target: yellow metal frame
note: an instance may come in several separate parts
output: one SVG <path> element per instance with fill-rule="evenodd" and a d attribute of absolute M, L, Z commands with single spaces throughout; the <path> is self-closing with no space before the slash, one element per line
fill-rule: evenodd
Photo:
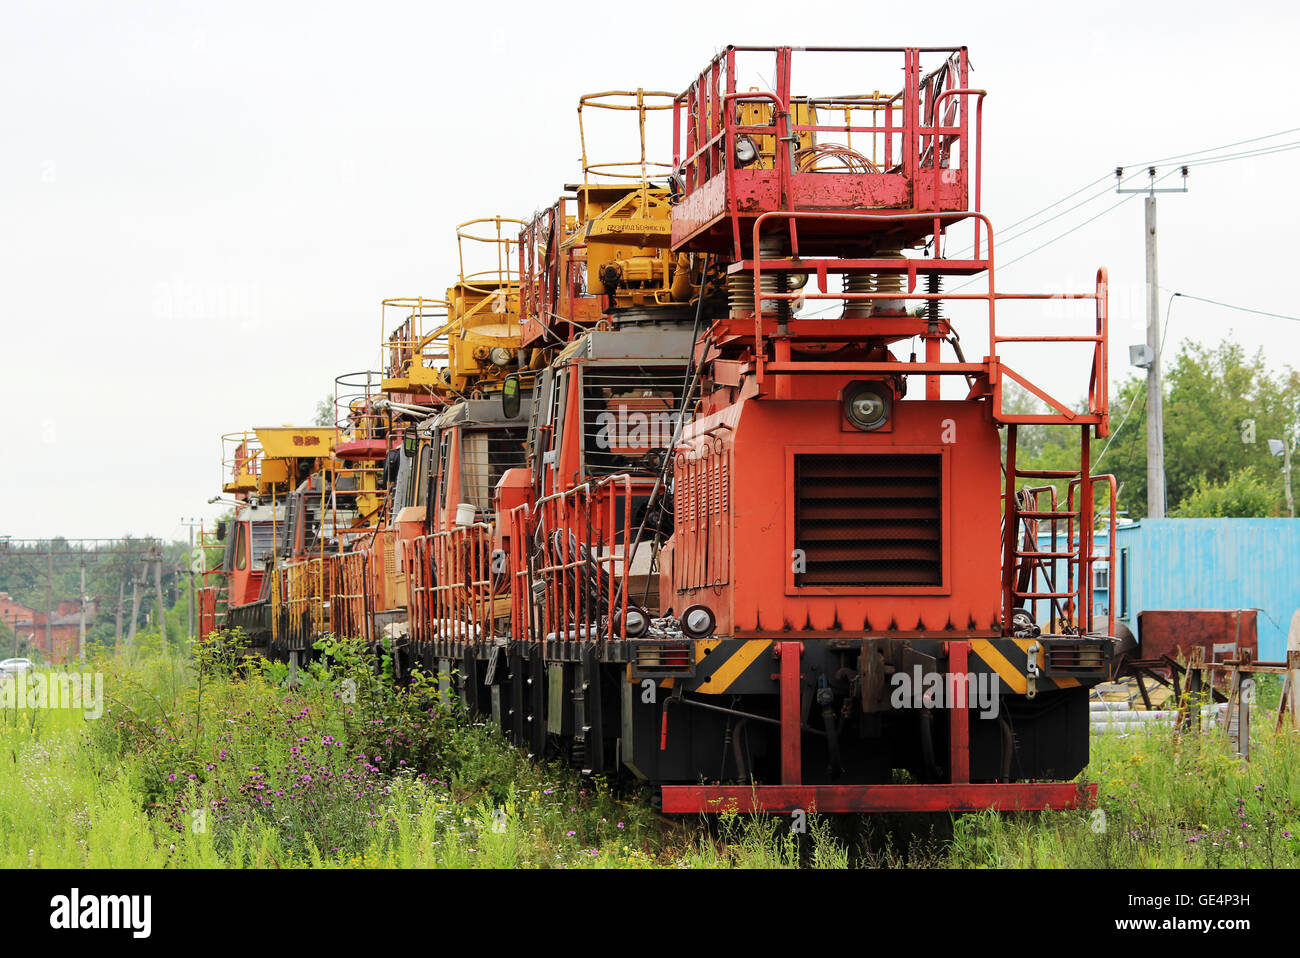
<path fill-rule="evenodd" d="M 450 366 L 451 347 L 447 320 L 452 306 L 447 300 L 423 297 L 398 297 L 383 300 L 381 304 L 381 348 L 387 352 L 387 374 L 380 385 L 383 392 L 421 392 L 438 395 L 452 392 L 451 384 L 438 367 L 440 363 Z M 404 315 L 400 323 L 393 324 L 389 317 L 394 310 Z M 436 319 L 436 325 L 430 331 L 425 328 L 425 319 Z"/>
<path fill-rule="evenodd" d="M 582 168 L 585 186 L 592 186 L 591 176 L 601 176 L 622 180 L 639 180 L 643 190 L 647 188 L 650 168 L 672 171 L 672 163 L 647 160 L 646 141 L 646 116 L 647 112 L 673 109 L 676 94 L 657 91 L 646 91 L 639 88 L 634 91 L 608 91 L 584 95 L 579 99 L 578 112 Z M 606 161 L 592 164 L 587 154 L 585 125 L 583 121 L 583 107 L 598 109 L 621 111 L 635 111 L 638 115 L 640 154 L 636 161 Z M 629 168 L 634 168 L 637 172 L 624 172 Z M 631 99 L 632 103 L 622 102 Z"/>
<path fill-rule="evenodd" d="M 494 295 L 498 289 L 512 287 L 517 288 L 519 280 L 517 250 L 519 232 L 528 225 L 525 221 L 511 218 L 497 216 L 478 218 L 459 224 L 456 229 L 459 270 L 458 286 L 487 295 Z M 465 268 L 465 240 L 497 246 L 497 269 L 480 271 L 467 274 Z M 495 224 L 496 236 L 482 236 L 467 232 L 467 228 L 485 223 Z M 512 236 L 503 234 L 502 226 L 507 223 L 519 227 Z M 488 277 L 494 277 L 490 288 L 482 288 L 475 284 L 486 281 Z M 511 247 L 515 248 L 513 257 Z"/>
<path fill-rule="evenodd" d="M 620 306 L 668 305 L 688 301 L 693 290 L 689 281 L 689 258 L 670 253 L 672 208 L 667 187 L 650 185 L 652 171 L 671 173 L 672 164 L 649 159 L 646 144 L 646 123 L 649 112 L 674 109 L 675 94 L 639 89 L 632 91 L 608 91 L 583 95 L 579 100 L 578 111 L 583 183 L 578 192 L 578 227 L 562 246 L 569 250 L 585 249 L 588 291 L 601 290 L 600 274 L 609 267 L 616 272 L 620 283 L 614 295 Z M 639 152 L 635 160 L 594 162 L 588 151 L 584 109 L 633 112 L 637 115 Z"/>
<path fill-rule="evenodd" d="M 239 494 L 256 493 L 259 489 L 263 451 L 255 432 L 245 431 L 222 434 L 222 493 Z"/>

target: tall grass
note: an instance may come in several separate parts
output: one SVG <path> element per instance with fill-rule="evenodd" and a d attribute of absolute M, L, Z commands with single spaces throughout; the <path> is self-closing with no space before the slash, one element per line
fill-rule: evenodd
<path fill-rule="evenodd" d="M 473 721 L 423 677 L 401 687 L 384 678 L 356 642 L 322 642 L 322 659 L 291 680 L 284 666 L 241 657 L 236 636 L 187 656 L 140 641 L 129 654 L 96 658 L 86 668 L 104 674 L 105 709 L 98 721 L 70 709 L 0 709 L 0 867 L 914 867 L 1294 866 L 1300 863 L 1300 772 L 1295 735 L 1256 726 L 1250 764 L 1234 759 L 1221 733 L 1179 737 L 1168 729 L 1096 738 L 1088 778 L 1101 783 L 1098 810 L 944 817 L 927 830 L 921 820 L 808 816 L 804 833 L 794 833 L 788 815 L 721 816 L 671 823 L 653 813 L 643 795 L 616 792 L 605 782 L 530 761 L 489 726 Z"/>

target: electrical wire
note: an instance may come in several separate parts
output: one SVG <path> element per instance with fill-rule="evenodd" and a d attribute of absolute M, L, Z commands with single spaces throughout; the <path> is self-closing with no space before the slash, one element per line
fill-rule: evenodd
<path fill-rule="evenodd" d="M 1132 164 L 1124 169 L 1138 167 L 1138 171 L 1120 179 L 1121 184 L 1141 175 L 1153 164 L 1175 161 L 1188 157 L 1202 157 L 1184 162 L 1179 166 L 1204 166 L 1286 152 L 1300 148 L 1300 141 L 1269 145 L 1255 149 L 1231 154 L 1204 156 L 1224 149 L 1263 141 L 1300 131 L 1297 127 L 1212 147 Z M 1134 193 L 1053 238 L 1000 265 L 1004 269 L 1041 250 L 1100 218 L 1138 194 Z M 1110 193 L 1113 188 L 1109 187 L 1029 228 L 999 240 L 999 248 Z M 1106 174 L 1005 228 L 1009 230 L 1028 222 L 1079 195 L 1099 183 L 1109 179 L 1112 174 Z M 837 307 L 835 303 L 803 315 L 813 318 Z M 955 292 L 974 284 L 978 279 L 973 279 L 951 290 Z M 1153 182 L 1160 182 L 1181 170 L 1172 170 Z M 1296 318 L 1278 314 L 1262 313 L 1280 318 L 1300 321 Z M 959 258 L 971 250 L 972 245 L 953 255 Z M 1232 308 L 1229 304 L 1215 303 Z"/>
<path fill-rule="evenodd" d="M 1191 152 L 1177 154 L 1156 159 L 1130 164 L 1128 166 L 1148 166 L 1166 162 L 1177 161 L 1185 157 L 1202 155 L 1206 153 L 1213 153 L 1217 151 L 1277 137 L 1300 131 L 1300 127 L 1283 130 L 1269 134 Z"/>
<path fill-rule="evenodd" d="M 1209 157 L 1202 160 L 1194 161 L 1181 165 L 1189 167 L 1205 166 L 1242 159 L 1247 159 L 1288 152 L 1300 147 L 1300 140 L 1286 144 L 1282 144 L 1269 148 L 1221 156 Z"/>
<path fill-rule="evenodd" d="M 1118 435 L 1127 421 L 1136 404 L 1138 398 L 1142 398 L 1145 410 L 1146 388 L 1146 383 L 1142 382 L 1138 393 L 1135 394 L 1134 398 L 1119 425 L 1111 434 L 1106 445 L 1090 468 L 1095 471 L 1101 462 L 1114 440 Z"/>
<path fill-rule="evenodd" d="M 1243 312 L 1291 321 L 1300 322 L 1300 316 L 1295 316 L 1240 306 L 1180 292 L 1174 292 L 1171 297 L 1171 305 L 1173 297 L 1180 297 Z M 1166 319 L 1166 330 L 1169 322 Z"/>
<path fill-rule="evenodd" d="M 998 246 L 1002 247 L 1070 213 L 1112 192 L 1114 187 L 1108 185 L 1105 189 L 1037 224 L 1019 232 L 998 240 Z M 961 259 L 974 248 L 972 244 L 955 254 L 951 254 L 951 258 Z M 1146 171 L 1139 171 L 1119 180 L 1121 184 L 1142 175 Z M 1006 229 L 1012 229 L 1014 225 Z M 1101 179 L 1108 179 L 1108 176 Z"/>
<path fill-rule="evenodd" d="M 1255 143 L 1300 131 L 1297 127 L 1208 148 L 1130 164 L 1120 169 L 1138 168 L 1137 172 L 1121 179 L 1121 183 L 1140 175 L 1153 164 L 1178 161 L 1188 157 L 1203 157 L 1182 162 L 1181 166 L 1200 166 L 1285 152 L 1300 147 L 1300 141 L 1270 145 L 1234 154 L 1207 156 L 1232 147 Z M 1041 209 L 1008 225 L 1005 229 L 1010 230 L 1039 216 L 1072 199 L 1097 184 L 1109 179 L 1112 174 L 1106 174 Z M 1033 227 L 999 240 L 1000 247 L 1071 211 L 1076 210 L 1110 192 L 1108 188 Z"/>

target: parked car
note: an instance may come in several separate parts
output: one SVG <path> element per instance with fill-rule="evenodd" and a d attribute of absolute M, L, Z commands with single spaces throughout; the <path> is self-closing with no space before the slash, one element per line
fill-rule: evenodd
<path fill-rule="evenodd" d="M 13 675 L 30 670 L 34 667 L 34 663 L 30 659 L 18 657 L 16 658 L 10 658 L 0 661 L 0 675 L 4 676 Z"/>

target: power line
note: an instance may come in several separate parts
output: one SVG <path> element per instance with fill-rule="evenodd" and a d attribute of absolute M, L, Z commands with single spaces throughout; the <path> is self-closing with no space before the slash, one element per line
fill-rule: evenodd
<path fill-rule="evenodd" d="M 1148 167 L 1154 164 L 1181 160 L 1188 157 L 1203 157 L 1180 163 L 1184 166 L 1195 166 L 1210 165 L 1233 160 L 1269 155 L 1276 152 L 1284 152 L 1300 147 L 1300 141 L 1278 144 L 1271 144 L 1253 150 L 1219 156 L 1204 156 L 1232 147 L 1255 143 L 1300 131 L 1298 127 L 1203 149 L 1130 164 L 1124 168 Z M 1008 230 L 1027 222 L 1084 192 L 1102 181 L 1109 179 L 1109 175 L 1097 179 L 1028 216 L 1004 228 Z M 1071 211 L 1077 209 L 1110 192 L 1108 188 L 1035 226 L 1000 240 L 998 245 L 1004 245 Z M 1135 176 L 1140 175 L 1140 171 L 1120 180 L 1125 182 Z"/>
<path fill-rule="evenodd" d="M 1300 317 L 1235 305 L 1176 291 L 1171 297 L 1171 305 L 1173 297 L 1181 297 L 1238 311 L 1296 322 L 1300 322 Z"/>
<path fill-rule="evenodd" d="M 1112 187 L 1108 186 L 1106 188 L 1075 205 L 1020 232 L 998 240 L 998 245 L 1002 247 L 1038 229 L 1059 218 L 1092 202 L 1112 192 Z M 955 258 L 962 258 L 975 247 L 971 244 L 952 256 Z M 1125 182 L 1141 175 L 1143 171 L 1137 171 L 1120 181 Z M 1013 228 L 1015 224 L 1006 228 L 1009 229 Z M 1108 176 L 1101 179 L 1109 179 Z"/>
<path fill-rule="evenodd" d="M 1152 160 L 1148 160 L 1128 165 L 1132 166 L 1145 166 L 1179 160 L 1186 157 L 1197 156 L 1236 146 L 1257 142 L 1300 131 L 1300 127 L 1297 127 L 1265 135 L 1225 144 L 1201 150 L 1177 154 Z"/>
<path fill-rule="evenodd" d="M 1005 263 L 998 264 L 998 270 L 1004 270 L 1014 264 L 1068 236 L 1112 211 L 1140 194 L 1130 193 L 1122 199 L 1082 222 Z M 957 287 L 951 291 L 956 292 L 978 282 L 979 276 Z M 1173 170 L 1154 182 L 1160 182 L 1179 171 Z"/>
<path fill-rule="evenodd" d="M 1111 174 L 1108 173 L 1089 183 L 1072 193 L 1027 216 L 1008 225 L 1005 229 L 1012 229 L 1035 218 L 1042 213 L 1046 212 L 1100 183 L 1109 179 Z"/>
<path fill-rule="evenodd" d="M 1138 398 L 1145 398 L 1146 394 L 1146 386 L 1145 381 L 1142 381 L 1129 407 L 1119 425 L 1111 434 L 1106 445 L 1097 459 L 1090 468 L 1095 469 L 1099 466 L 1106 453 L 1124 425 L 1127 421 L 1137 402 Z"/>
<path fill-rule="evenodd" d="M 1224 162 L 1258 157 L 1292 151 L 1300 146 L 1300 140 L 1285 144 L 1279 144 L 1275 146 L 1254 151 L 1249 151 L 1221 156 L 1215 156 L 1189 162 L 1181 165 L 1190 167 L 1197 166 L 1213 165 Z"/>
<path fill-rule="evenodd" d="M 1148 167 L 1155 164 L 1179 160 L 1186 157 L 1203 157 L 1178 164 L 1186 167 L 1211 165 L 1232 161 L 1270 155 L 1300 148 L 1300 141 L 1269 145 L 1253 150 L 1223 155 L 1203 156 L 1208 153 L 1270 139 L 1300 131 L 1298 127 L 1204 149 L 1132 164 L 1128 167 Z M 999 264 L 999 269 L 1004 269 L 1053 244 L 1117 208 L 1137 193 L 1135 193 L 1009 261 Z M 1012 242 L 1063 216 L 1088 204 L 1111 192 L 1111 187 L 1101 191 L 1038 224 L 999 241 L 999 246 Z M 1070 200 L 1111 176 L 1107 174 L 1006 227 L 1009 231 Z M 817 316 L 836 307 L 832 304 L 805 315 Z M 951 290 L 955 292 L 974 284 L 978 279 L 973 279 Z M 1272 313 L 1261 313 L 1279 318 L 1300 321 L 1295 317 Z M 1121 184 L 1145 172 L 1139 171 L 1121 179 Z M 1160 182 L 1179 171 L 1173 170 L 1153 182 Z M 955 256 L 959 257 L 974 248 L 969 246 Z"/>
<path fill-rule="evenodd" d="M 1237 146 L 1255 143 L 1300 131 L 1298 127 L 1202 149 L 1128 164 L 1129 167 L 1147 167 L 1154 164 L 1180 160 L 1189 157 L 1196 157 Z M 1096 185 L 1109 179 L 1111 174 L 1105 174 L 1050 204 L 1004 227 L 1009 230 L 1027 222 L 1086 191 Z M 1199 165 L 1220 161 L 1212 157 L 1202 160 L 1195 160 L 1183 165 Z M 1108 189 L 1097 194 L 1085 203 L 1108 193 Z M 1260 149 L 1271 149 L 1276 144 Z M 1009 242 L 1013 237 L 1000 241 Z"/>
<path fill-rule="evenodd" d="M 1143 167 L 1166 162 L 1175 161 L 1188 157 L 1201 156 L 1221 150 L 1271 139 L 1291 133 L 1300 132 L 1298 127 L 1202 149 L 1129 164 L 1129 167 Z M 1050 204 L 1006 226 L 1009 230 L 1027 222 L 1086 191 L 1096 185 L 1109 179 L 1111 174 L 1105 174 Z M 1207 161 L 1193 161 L 1187 165 L 1199 165 Z M 1092 198 L 1097 198 L 1109 191 L 1108 189 Z"/>

